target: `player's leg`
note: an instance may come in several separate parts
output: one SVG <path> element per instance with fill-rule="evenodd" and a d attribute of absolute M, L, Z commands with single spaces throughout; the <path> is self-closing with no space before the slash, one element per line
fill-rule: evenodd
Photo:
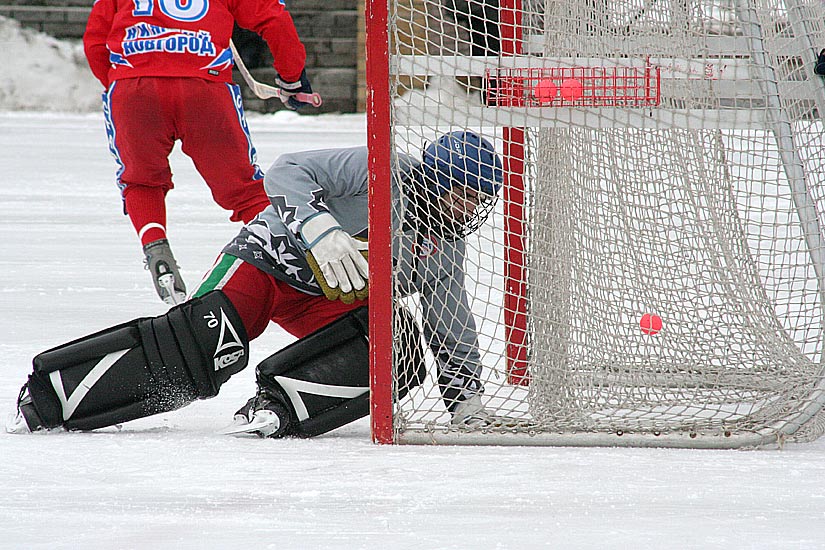
<path fill-rule="evenodd" d="M 193 79 L 187 90 L 187 101 L 181 103 L 179 114 L 182 149 L 193 161 L 197 169 L 208 185 L 217 204 L 232 212 L 230 220 L 248 222 L 269 204 L 263 185 L 263 173 L 257 164 L 255 148 L 252 144 L 243 109 L 240 88 L 236 85 Z"/>
<path fill-rule="evenodd" d="M 167 239 L 165 195 L 173 186 L 168 158 L 175 143 L 175 128 L 169 103 L 175 94 L 173 87 L 175 79 L 135 78 L 115 82 L 104 96 L 104 111 L 110 150 L 119 165 L 118 180 L 124 203 L 124 209 L 136 230 L 145 254 L 147 268 L 150 272 L 157 294 L 167 303 L 174 304 L 182 302 L 185 297 L 185 287 Z"/>
<path fill-rule="evenodd" d="M 369 414 L 369 364 L 368 311 L 366 305 L 351 311 L 272 355 L 257 366 L 256 374 L 259 390 L 236 414 L 236 423 L 225 433 L 253 433 L 269 437 L 295 436 L 309 437 L 328 432 Z M 401 326 L 394 350 L 395 361 L 399 368 L 398 390 L 400 397 L 422 382 L 425 376 L 424 354 L 419 330 L 415 321 L 406 309 L 397 308 L 395 321 Z"/>
<path fill-rule="evenodd" d="M 283 306 L 282 287 L 290 288 L 245 261 L 227 254 L 220 254 L 215 262 L 193 293 L 193 297 L 199 297 L 220 289 L 231 301 L 242 320 L 250 341 L 262 334 L 269 324 L 276 311 Z"/>
<path fill-rule="evenodd" d="M 254 432 L 271 437 L 290 435 L 308 437 L 327 432 L 364 416 L 369 413 L 369 382 L 367 326 L 367 307 L 362 307 L 345 314 L 319 330 L 300 339 L 261 362 L 256 369 L 258 391 L 236 415 L 237 431 Z"/>
<path fill-rule="evenodd" d="M 216 290 L 222 291 L 233 304 L 243 323 L 250 341 L 262 334 L 270 322 L 275 322 L 291 334 L 299 338 L 305 336 L 365 303 L 361 302 L 349 305 L 339 301 L 331 301 L 322 296 L 311 296 L 299 291 L 248 263 L 231 255 L 221 253 L 193 293 L 193 297 L 200 297 Z"/>
<path fill-rule="evenodd" d="M 137 319 L 76 340 L 40 354 L 33 359 L 33 371 L 19 398 L 17 420 L 6 429 L 22 432 L 61 427 L 71 430 L 90 430 L 176 409 L 197 399 L 215 396 L 224 381 L 247 366 L 249 352 L 247 336 L 241 319 L 230 300 L 221 292 L 216 291 L 177 306 L 159 317 Z"/>
<path fill-rule="evenodd" d="M 304 357 L 307 350 L 320 351 L 333 342 L 346 342 L 346 345 L 334 345 L 337 358 L 349 356 L 356 371 L 350 377 L 346 369 L 341 370 L 344 376 L 352 378 L 366 375 L 367 363 L 356 359 L 363 356 L 364 329 L 351 338 L 352 333 L 340 334 L 336 328 L 308 341 L 304 337 L 360 306 L 365 302 L 348 305 L 338 301 L 331 301 L 322 296 L 310 296 L 297 290 L 235 257 L 222 253 L 194 293 L 196 297 L 218 289 L 229 297 L 242 319 L 250 340 L 261 334 L 270 322 L 276 322 L 300 340 L 262 363 L 263 370 L 273 377 L 276 373 L 293 372 L 289 365 L 298 357 Z M 262 389 L 236 414 L 237 424 L 224 432 L 229 433 L 259 433 L 281 435 L 294 432 L 292 418 L 294 407 L 287 404 L 286 397 L 277 398 Z M 314 370 L 313 365 L 305 365 L 303 359 L 296 364 L 298 375 L 327 379 Z M 367 413 L 358 412 L 353 420 Z M 369 389 L 358 389 L 358 395 Z M 317 357 L 324 359 L 323 353 Z"/>

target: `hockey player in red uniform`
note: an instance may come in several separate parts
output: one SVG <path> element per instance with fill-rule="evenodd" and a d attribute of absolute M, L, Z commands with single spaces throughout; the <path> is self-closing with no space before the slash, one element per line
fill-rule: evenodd
<path fill-rule="evenodd" d="M 305 70 L 305 50 L 282 0 L 191 0 L 185 3 L 171 0 L 95 0 L 83 37 L 85 51 L 91 70 L 106 89 L 102 97 L 109 148 L 118 165 L 117 178 L 126 211 L 137 232 L 146 257 L 146 263 L 160 298 L 171 305 L 184 301 L 186 290 L 167 239 L 165 195 L 173 186 L 168 157 L 177 139 L 210 189 L 216 203 L 231 212 L 230 220 L 248 222 L 269 204 L 243 112 L 240 88 L 232 82 L 233 56 L 229 45 L 235 23 L 262 36 L 271 50 L 277 75 L 275 84 L 281 89 L 287 107 L 294 110 L 306 105 L 299 99 L 312 92 Z"/>

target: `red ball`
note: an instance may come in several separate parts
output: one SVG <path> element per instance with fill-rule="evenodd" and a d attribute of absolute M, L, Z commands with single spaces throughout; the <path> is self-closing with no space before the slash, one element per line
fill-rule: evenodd
<path fill-rule="evenodd" d="M 540 103 L 544 104 L 551 103 L 558 93 L 558 89 L 551 79 L 542 79 L 534 86 L 533 91 L 534 96 Z"/>
<path fill-rule="evenodd" d="M 640 328 L 643 333 L 647 335 L 656 335 L 662 328 L 662 320 L 657 314 L 645 313 L 640 320 Z"/>
<path fill-rule="evenodd" d="M 568 101 L 574 101 L 580 99 L 583 95 L 583 86 L 581 82 L 574 78 L 570 78 L 563 81 L 560 89 L 562 98 Z"/>

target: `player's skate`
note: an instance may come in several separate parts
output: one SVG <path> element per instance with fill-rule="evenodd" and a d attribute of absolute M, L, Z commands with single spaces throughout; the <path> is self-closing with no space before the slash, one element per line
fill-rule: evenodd
<path fill-rule="evenodd" d="M 25 434 L 30 433 L 39 429 L 43 426 L 39 416 L 35 410 L 30 396 L 28 390 L 28 385 L 24 384 L 20 391 L 17 401 L 17 407 L 16 414 L 11 415 L 8 420 L 5 427 L 7 433 L 14 434 Z"/>
<path fill-rule="evenodd" d="M 483 407 L 481 400 L 480 395 L 475 395 L 471 398 L 459 403 L 456 407 L 452 417 L 451 424 L 455 426 L 478 427 L 490 425 L 493 415 Z"/>
<path fill-rule="evenodd" d="M 254 434 L 260 437 L 279 438 L 290 435 L 291 421 L 288 407 L 262 392 L 258 392 L 255 396 L 249 399 L 246 404 L 235 413 L 232 425 L 219 431 L 223 434 L 232 435 Z"/>
<path fill-rule="evenodd" d="M 186 288 L 167 239 L 160 239 L 144 246 L 146 268 L 150 271 L 157 293 L 164 302 L 171 305 L 182 303 L 186 298 Z"/>
<path fill-rule="evenodd" d="M 458 404 L 454 412 L 451 420 L 451 424 L 456 427 L 469 429 L 492 428 L 510 428 L 518 426 L 527 426 L 531 423 L 527 419 L 496 415 L 485 409 L 482 403 L 480 395 L 475 395 L 469 399 Z"/>

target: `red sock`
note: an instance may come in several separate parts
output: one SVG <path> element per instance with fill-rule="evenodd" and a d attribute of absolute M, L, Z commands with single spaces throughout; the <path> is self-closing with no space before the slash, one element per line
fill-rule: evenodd
<path fill-rule="evenodd" d="M 125 193 L 125 206 L 128 214 L 143 246 L 150 243 L 166 237 L 166 220 L 165 197 L 166 192 L 163 188 L 146 186 L 128 186 Z"/>

